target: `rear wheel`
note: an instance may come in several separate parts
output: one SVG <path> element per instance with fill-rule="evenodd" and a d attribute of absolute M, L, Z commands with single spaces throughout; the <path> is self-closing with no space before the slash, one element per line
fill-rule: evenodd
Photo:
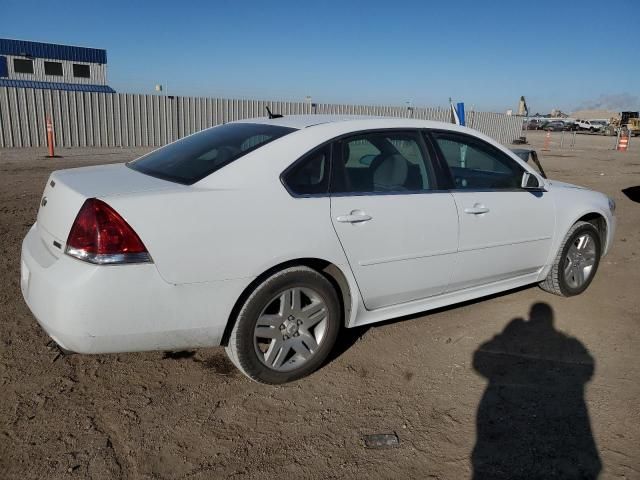
<path fill-rule="evenodd" d="M 307 267 L 300 266 L 286 269 L 268 278 L 253 291 L 241 308 L 231 333 L 226 351 L 230 359 L 246 376 L 258 382 L 272 384 L 284 383 L 306 376 L 321 366 L 333 347 L 339 330 L 341 313 L 337 294 L 330 282 L 318 272 Z"/>
<path fill-rule="evenodd" d="M 601 254 L 601 244 L 599 232 L 591 223 L 580 221 L 573 225 L 565 237 L 548 275 L 546 279 L 539 284 L 543 290 L 562 296 L 571 296 L 580 294 L 589 286 L 598 268 Z"/>

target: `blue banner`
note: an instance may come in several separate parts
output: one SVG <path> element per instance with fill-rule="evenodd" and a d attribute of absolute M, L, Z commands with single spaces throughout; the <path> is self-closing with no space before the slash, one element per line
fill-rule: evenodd
<path fill-rule="evenodd" d="M 457 112 L 459 120 L 459 124 L 463 126 L 465 126 L 465 117 L 464 104 L 463 102 L 459 102 L 458 104 L 457 102 Z"/>

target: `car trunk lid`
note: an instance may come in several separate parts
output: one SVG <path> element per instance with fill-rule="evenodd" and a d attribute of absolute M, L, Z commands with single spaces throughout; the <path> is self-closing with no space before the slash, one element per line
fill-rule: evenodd
<path fill-rule="evenodd" d="M 50 251 L 57 256 L 64 251 L 65 244 L 70 230 L 79 211 L 86 199 L 150 191 L 183 188 L 188 188 L 176 184 L 142 174 L 129 168 L 124 164 L 112 164 L 100 166 L 86 167 L 57 171 L 53 172 L 47 181 L 40 203 L 37 219 L 37 227 L 41 238 Z"/>

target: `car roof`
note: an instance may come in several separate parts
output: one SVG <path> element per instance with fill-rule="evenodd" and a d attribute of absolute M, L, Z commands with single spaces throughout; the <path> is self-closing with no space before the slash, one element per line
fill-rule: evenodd
<path fill-rule="evenodd" d="M 300 129 L 307 128 L 315 125 L 356 120 L 378 119 L 379 120 L 386 117 L 363 116 L 357 115 L 344 115 L 322 114 L 312 114 L 308 115 L 286 115 L 276 118 L 261 117 L 245 119 L 238 121 L 238 123 L 256 123 L 274 125 Z"/>
<path fill-rule="evenodd" d="M 233 123 L 248 123 L 273 125 L 294 128 L 300 130 L 316 126 L 340 125 L 347 132 L 352 126 L 358 130 L 364 128 L 379 129 L 388 128 L 423 128 L 442 129 L 466 131 L 466 127 L 461 127 L 451 123 L 402 117 L 383 117 L 379 116 L 324 114 L 310 115 L 288 115 L 277 118 L 259 117 L 240 120 Z"/>

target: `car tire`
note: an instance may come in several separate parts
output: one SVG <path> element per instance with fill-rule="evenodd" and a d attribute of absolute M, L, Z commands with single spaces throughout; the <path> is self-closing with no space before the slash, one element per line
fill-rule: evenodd
<path fill-rule="evenodd" d="M 226 352 L 233 364 L 245 375 L 256 382 L 268 384 L 281 384 L 307 376 L 321 366 L 333 348 L 340 328 L 342 315 L 338 295 L 332 284 L 320 272 L 304 266 L 294 266 L 278 272 L 267 278 L 254 289 L 241 306 L 230 334 Z M 321 312 L 312 314 L 316 309 Z"/>
<path fill-rule="evenodd" d="M 565 237 L 554 260 L 551 270 L 545 280 L 538 284 L 542 289 L 550 293 L 566 297 L 577 295 L 585 291 L 588 287 L 596 274 L 600 260 L 602 248 L 599 232 L 591 223 L 580 221 L 573 225 Z M 581 250 L 577 247 L 585 236 L 589 237 L 587 244 L 589 248 L 593 247 L 592 254 L 582 253 L 580 258 L 588 259 L 593 254 L 593 262 L 590 268 L 586 266 L 588 261 L 582 264 L 579 259 L 577 262 L 572 252 Z M 574 272 L 582 270 L 583 281 L 579 282 L 575 279 L 581 275 Z"/>

